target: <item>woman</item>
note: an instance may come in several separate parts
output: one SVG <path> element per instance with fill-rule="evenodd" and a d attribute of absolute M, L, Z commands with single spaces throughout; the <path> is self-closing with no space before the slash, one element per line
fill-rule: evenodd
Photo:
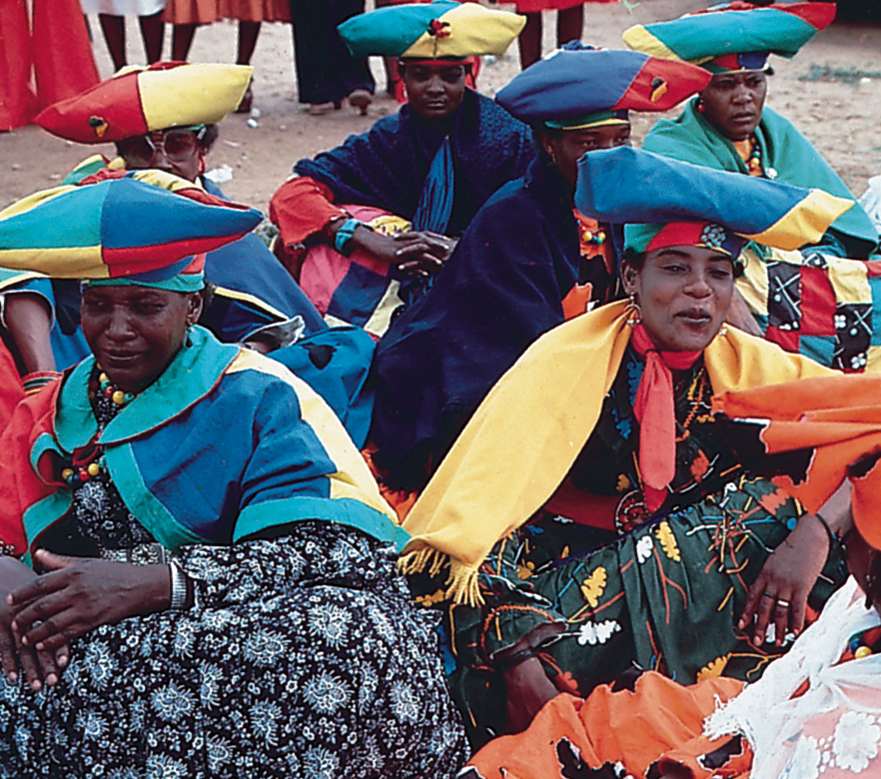
<path fill-rule="evenodd" d="M 650 671 L 640 677 L 630 689 L 599 688 L 585 701 L 563 694 L 545 706 L 525 734 L 498 738 L 474 756 L 459 779 L 499 779 L 503 776 L 534 779 L 572 776 L 566 769 L 576 765 L 585 777 L 613 776 L 612 766 L 632 776 L 677 779 L 773 779 L 792 775 L 804 779 L 851 779 L 856 775 L 872 775 L 880 769 L 878 720 L 881 688 L 881 620 L 878 612 L 881 600 L 877 584 L 881 571 L 879 552 L 854 531 L 845 540 L 846 559 L 853 576 L 827 603 L 820 618 L 800 636 L 786 656 L 775 661 L 760 680 L 743 691 L 742 681 L 716 677 L 685 687 Z"/>
<path fill-rule="evenodd" d="M 786 631 L 800 631 L 809 599 L 818 608 L 836 583 L 832 559 L 815 587 L 830 549 L 824 523 L 833 531 L 846 520 L 847 496 L 837 495 L 823 510 L 824 520 L 807 515 L 792 497 L 748 467 L 709 414 L 712 393 L 827 374 L 821 366 L 731 329 L 719 334 L 730 304 L 741 241 L 726 224 L 768 244 L 789 247 L 815 239 L 848 204 L 829 195 L 707 170 L 624 147 L 584 155 L 574 204 L 584 213 L 620 223 L 633 219 L 671 221 L 668 225 L 628 226 L 622 279 L 635 304 L 613 303 L 556 328 L 535 343 L 488 395 L 404 522 L 412 538 L 401 561 L 425 603 L 446 603 L 457 664 L 450 681 L 475 746 L 496 734 L 524 729 L 539 708 L 560 690 L 583 695 L 636 665 L 684 681 L 724 673 L 754 679 L 781 649 Z M 776 630 L 765 637 L 770 618 Z"/>
<path fill-rule="evenodd" d="M 617 296 L 616 234 L 609 226 L 580 215 L 573 207 L 577 158 L 587 150 L 628 145 L 631 137 L 628 110 L 668 110 L 706 84 L 707 76 L 698 68 L 623 51 L 588 50 L 575 43 L 518 75 L 498 94 L 497 101 L 515 117 L 532 126 L 540 151 L 523 178 L 508 183 L 485 204 L 468 227 L 445 269 L 427 293 L 401 314 L 378 344 L 373 372 L 377 392 L 371 432 L 377 451 L 373 456 L 387 486 L 395 490 L 420 491 L 484 395 L 536 337 L 565 320 Z"/>
<path fill-rule="evenodd" d="M 161 60 L 164 29 L 162 13 L 167 0 L 82 0 L 82 9 L 85 14 L 98 14 L 103 35 L 114 66 L 114 70 L 118 71 L 128 64 L 126 48 L 125 16 L 137 15 L 148 65 Z"/>
<path fill-rule="evenodd" d="M 846 186 L 816 150 L 787 119 L 766 107 L 768 49 L 789 57 L 834 18 L 835 4 L 810 2 L 763 7 L 742 7 L 685 17 L 669 22 L 631 28 L 623 36 L 629 46 L 648 53 L 673 52 L 678 58 L 699 62 L 714 75 L 709 84 L 676 120 L 660 120 L 645 138 L 644 149 L 688 162 L 822 190 L 853 200 Z M 876 309 L 870 278 L 875 274 L 871 266 L 853 260 L 871 259 L 878 246 L 878 233 L 859 203 L 838 218 L 816 244 L 802 249 L 801 253 L 757 252 L 738 288 L 749 309 L 738 323 L 791 351 L 798 351 L 829 366 L 853 372 L 873 366 L 878 357 L 873 347 Z"/>
<path fill-rule="evenodd" d="M 131 772 L 195 777 L 256 775 L 450 776 L 463 758 L 463 736 L 441 679 L 433 626 L 412 611 L 406 588 L 394 571 L 395 544 L 403 539 L 357 451 L 327 406 L 301 382 L 254 352 L 221 343 L 196 323 L 202 303 L 201 257 L 188 257 L 195 247 L 216 245 L 245 233 L 261 219 L 255 210 L 203 204 L 127 178 L 34 196 L 0 221 L 4 261 L 44 268 L 101 223 L 126 225 L 125 229 L 104 231 L 102 245 L 77 253 L 78 271 L 89 277 L 83 293 L 83 328 L 94 355 L 16 407 L 3 441 L 0 583 L 0 654 L 6 679 L 0 686 L 0 773 L 11 776 L 104 776 Z M 60 210 L 78 207 L 86 225 L 54 219 Z M 53 248 L 42 234 L 34 244 L 34 225 L 46 225 Z"/>
<path fill-rule="evenodd" d="M 522 27 L 522 19 L 513 14 L 485 9 L 477 4 L 440 0 L 426 5 L 394 5 L 351 18 L 339 31 L 355 55 L 398 55 L 410 101 L 396 115 L 380 119 L 366 134 L 350 137 L 342 146 L 294 165 L 295 177 L 281 186 L 270 202 L 270 216 L 280 230 L 286 265 L 321 312 L 339 321 L 362 326 L 378 339 L 388 327 L 393 309 L 421 295 L 426 277 L 439 271 L 458 239 L 479 208 L 502 184 L 521 175 L 534 154 L 529 130 L 487 98 L 466 88 L 467 56 L 504 51 Z M 410 229 L 396 239 L 392 234 Z"/>
<path fill-rule="evenodd" d="M 157 169 L 176 175 L 222 198 L 222 192 L 204 176 L 207 155 L 218 136 L 217 122 L 236 106 L 249 82 L 251 69 L 232 65 L 163 64 L 106 80 L 95 88 L 44 111 L 37 120 L 48 131 L 77 142 L 115 141 L 119 158 L 110 163 L 98 154 L 86 160 L 65 179 L 65 183 L 81 183 L 123 175 L 119 168 L 142 171 Z M 371 395 L 362 391 L 374 348 L 370 338 L 353 328 L 329 330 L 313 306 L 255 232 L 208 254 L 205 267 L 210 293 L 200 321 L 225 342 L 245 342 L 289 367 L 328 400 L 359 444 L 365 440 L 372 408 Z M 79 286 L 77 280 L 63 279 L 27 281 L 27 274 L 9 272 L 0 283 L 6 292 L 5 323 L 20 354 L 23 374 L 71 367 L 89 353 L 79 325 Z"/>

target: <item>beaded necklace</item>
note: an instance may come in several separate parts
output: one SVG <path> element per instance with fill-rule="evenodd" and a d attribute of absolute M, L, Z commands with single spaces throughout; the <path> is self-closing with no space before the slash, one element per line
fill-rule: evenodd
<path fill-rule="evenodd" d="M 94 478 L 109 478 L 102 446 L 96 444 L 94 437 L 90 442 L 74 451 L 69 461 L 65 462 L 61 470 L 61 477 L 64 482 L 74 489 Z M 136 397 L 134 393 L 125 392 L 113 385 L 108 376 L 97 366 L 90 379 L 88 387 L 88 398 L 93 407 L 103 402 L 113 404 L 109 411 L 110 418 Z M 106 424 L 100 424 L 96 438 Z"/>
<path fill-rule="evenodd" d="M 842 657 L 842 661 L 849 659 L 861 659 L 870 655 L 878 651 L 881 643 L 881 628 L 873 627 L 853 635 L 848 642 L 847 649 Z"/>
<path fill-rule="evenodd" d="M 762 151 L 756 136 L 752 135 L 749 140 L 751 151 L 746 163 L 747 168 L 750 176 L 760 176 L 764 175 L 764 170 L 762 164 Z"/>

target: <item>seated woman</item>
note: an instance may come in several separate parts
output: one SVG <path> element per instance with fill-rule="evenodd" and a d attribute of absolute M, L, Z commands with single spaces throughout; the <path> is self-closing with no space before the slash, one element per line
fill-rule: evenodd
<path fill-rule="evenodd" d="M 128 72 L 41 112 L 37 123 L 60 137 L 90 144 L 115 140 L 119 158 L 111 162 L 97 155 L 86 160 L 66 178 L 65 183 L 83 183 L 119 175 L 119 168 L 130 170 L 156 169 L 175 174 L 222 198 L 224 194 L 204 176 L 207 154 L 218 136 L 217 122 L 236 106 L 249 81 L 251 69 L 236 65 L 164 64 Z M 207 254 L 205 273 L 209 288 L 200 322 L 225 342 L 245 342 L 287 366 L 305 380 L 329 402 L 360 445 L 366 437 L 372 406 L 371 395 L 362 391 L 372 356 L 373 341 L 355 328 L 328 330 L 321 316 L 256 233 Z M 79 287 L 77 279 L 27 280 L 28 274 L 6 272 L 0 285 L 6 292 L 5 323 L 19 352 L 23 373 L 67 368 L 80 361 L 89 351 L 79 325 Z"/>
<path fill-rule="evenodd" d="M 466 87 L 467 57 L 482 54 L 501 55 L 523 27 L 524 18 L 478 5 L 441 0 L 425 5 L 394 5 L 356 16 L 339 27 L 342 36 L 354 53 L 398 56 L 409 99 L 396 115 L 382 118 L 365 134 L 349 137 L 343 145 L 294 165 L 296 177 L 283 184 L 270 201 L 270 216 L 280 230 L 287 265 L 321 313 L 340 321 L 361 326 L 377 338 L 387 330 L 393 310 L 421 294 L 427 276 L 437 272 L 448 258 L 457 239 L 486 200 L 503 184 L 522 175 L 534 154 L 530 130 L 486 97 Z M 396 239 L 392 234 L 410 230 Z"/>
<path fill-rule="evenodd" d="M 378 450 L 372 455 L 389 489 L 421 491 L 462 427 L 491 387 L 537 337 L 564 320 L 617 297 L 617 253 L 621 238 L 607 225 L 579 214 L 573 206 L 577 158 L 586 151 L 630 144 L 629 111 L 666 111 L 707 84 L 708 74 L 693 65 L 665 61 L 632 52 L 586 49 L 576 42 L 516 76 L 497 96 L 497 102 L 517 118 L 532 126 L 540 152 L 523 177 L 504 186 L 477 213 L 443 271 L 427 293 L 399 316 L 377 346 L 372 374 L 376 392 L 371 437 Z"/>
<path fill-rule="evenodd" d="M 414 611 L 393 562 L 403 538 L 357 450 L 325 403 L 301 381 L 255 352 L 219 342 L 196 323 L 202 304 L 202 256 L 190 257 L 195 248 L 211 249 L 250 231 L 261 219 L 255 210 L 205 204 L 128 178 L 34 195 L 0 219 L 4 263 L 86 277 L 81 322 L 93 355 L 16 406 L 3 432 L 0 486 L 0 658 L 6 678 L 0 684 L 0 767 L 15 777 L 145 774 L 187 776 L 452 776 L 464 758 L 464 735 L 443 681 L 433 623 Z M 83 236 L 100 235 L 100 244 L 78 248 Z M 59 218 L 79 212 L 82 221 Z"/>
<path fill-rule="evenodd" d="M 646 136 L 644 149 L 700 165 L 827 191 L 834 195 L 854 200 L 847 187 L 817 151 L 789 121 L 765 105 L 769 50 L 791 58 L 815 33 L 830 24 L 836 10 L 833 3 L 807 2 L 757 8 L 735 4 L 731 9 L 688 16 L 669 22 L 634 27 L 623 34 L 629 46 L 647 53 L 698 62 L 714 75 L 709 84 L 676 120 L 660 120 Z M 738 283 L 739 324 L 791 351 L 800 352 L 828 366 L 851 371 L 874 366 L 879 355 L 875 321 L 881 313 L 873 289 L 874 266 L 859 261 L 872 257 L 878 246 L 878 232 L 859 203 L 836 220 L 817 243 L 799 252 L 767 252 L 750 246 L 746 274 Z"/>
<path fill-rule="evenodd" d="M 851 779 L 856 775 L 873 776 L 881 769 L 881 731 L 876 724 L 881 712 L 881 590 L 881 554 L 854 528 L 842 542 L 853 577 L 829 599 L 819 619 L 800 636 L 786 656 L 774 662 L 760 680 L 744 689 L 741 681 L 713 676 L 684 687 L 650 670 L 637 679 L 631 689 L 602 686 L 584 701 L 564 693 L 548 702 L 525 733 L 497 738 L 473 757 L 458 779 L 562 779 L 576 775 L 585 779 L 620 776 L 683 779 L 773 779 L 790 776 L 805 779 Z M 815 381 L 817 390 L 841 392 L 840 378 Z M 877 517 L 866 517 L 866 528 L 879 544 Z"/>
<path fill-rule="evenodd" d="M 829 374 L 828 368 L 722 325 L 728 313 L 742 241 L 731 228 L 765 244 L 791 248 L 816 239 L 850 203 L 823 193 L 710 170 L 623 147 L 583 155 L 574 204 L 583 213 L 617 223 L 651 220 L 670 224 L 627 225 L 622 281 L 633 302 L 609 304 L 555 328 L 537 341 L 489 393 L 403 523 L 412 536 L 401 562 L 424 603 L 447 607 L 456 664 L 450 680 L 474 745 L 526 726 L 541 706 L 561 690 L 586 695 L 598 684 L 610 682 L 635 664 L 686 683 L 713 672 L 754 680 L 783 648 L 784 634 L 801 630 L 809 602 L 817 609 L 838 583 L 824 524 L 834 532 L 847 518 L 847 494 L 836 495 L 817 517 L 751 465 L 709 413 L 713 393 Z"/>

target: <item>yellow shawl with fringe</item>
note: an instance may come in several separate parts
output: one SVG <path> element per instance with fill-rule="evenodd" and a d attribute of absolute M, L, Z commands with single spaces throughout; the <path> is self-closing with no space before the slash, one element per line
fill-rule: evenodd
<path fill-rule="evenodd" d="M 477 570 L 495 544 L 528 520 L 556 491 L 589 438 L 620 365 L 631 334 L 625 301 L 606 305 L 561 325 L 538 339 L 490 391 L 408 515 L 403 527 L 412 535 L 398 564 L 405 574 L 429 570 L 433 576 L 449 563 L 447 598 L 456 604 L 478 605 L 482 602 L 477 585 Z M 778 346 L 728 327 L 718 334 L 703 353 L 714 393 L 739 390 L 835 373 L 800 355 L 784 352 Z"/>

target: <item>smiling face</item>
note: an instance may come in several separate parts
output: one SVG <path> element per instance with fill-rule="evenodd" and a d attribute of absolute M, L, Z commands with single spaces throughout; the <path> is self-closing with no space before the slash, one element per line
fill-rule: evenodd
<path fill-rule="evenodd" d="M 584 153 L 592 150 L 607 149 L 630 145 L 631 127 L 629 123 L 552 132 L 544 131 L 540 132 L 540 142 L 543 149 L 551 158 L 558 169 L 574 190 L 577 178 L 577 162 Z"/>
<path fill-rule="evenodd" d="M 723 135 L 730 140 L 739 141 L 748 138 L 755 130 L 761 119 L 763 107 L 767 92 L 767 77 L 762 71 L 746 71 L 715 75 L 700 95 L 700 107 L 705 118 Z"/>
<path fill-rule="evenodd" d="M 137 393 L 153 382 L 165 369 L 182 347 L 188 325 L 196 324 L 202 308 L 202 296 L 201 292 L 188 294 L 137 286 L 87 286 L 83 290 L 81 316 L 83 333 L 98 363 L 113 383 L 123 391 Z"/>
<path fill-rule="evenodd" d="M 708 249 L 691 246 L 672 246 L 646 252 L 641 268 L 637 268 L 625 262 L 622 268 L 623 281 L 626 292 L 635 295 L 642 312 L 642 323 L 655 345 L 663 351 L 701 351 L 708 345 L 718 332 L 728 313 L 734 289 L 733 265 L 729 256 Z"/>
<path fill-rule="evenodd" d="M 466 68 L 464 64 L 445 62 L 430 63 L 421 62 L 402 65 L 402 77 L 407 90 L 408 100 L 411 110 L 424 119 L 432 123 L 448 122 L 459 108 L 464 97 L 466 86 Z"/>

